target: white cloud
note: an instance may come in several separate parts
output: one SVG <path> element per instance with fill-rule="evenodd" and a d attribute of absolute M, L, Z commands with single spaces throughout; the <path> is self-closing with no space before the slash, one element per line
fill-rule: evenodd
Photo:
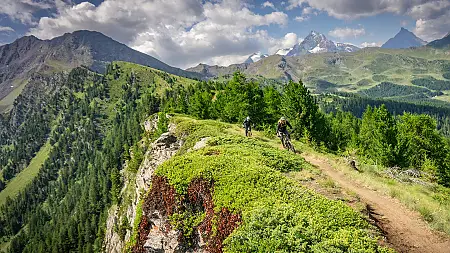
<path fill-rule="evenodd" d="M 40 10 L 49 9 L 55 6 L 55 0 L 39 0 L 41 1 L 27 0 L 2 0 L 0 4 L 0 14 L 3 14 L 9 17 L 15 21 L 19 21 L 24 24 L 35 24 L 35 21 L 32 14 Z M 56 0 L 57 2 L 62 0 Z"/>
<path fill-rule="evenodd" d="M 312 14 L 314 9 L 310 7 L 306 7 L 302 10 L 302 14 L 305 15 L 307 15 Z"/>
<path fill-rule="evenodd" d="M 297 16 L 293 19 L 298 22 L 302 22 L 307 20 L 310 18 L 307 16 Z"/>
<path fill-rule="evenodd" d="M 267 53 L 272 54 L 276 53 L 279 49 L 284 49 L 293 47 L 294 45 L 299 43 L 303 41 L 303 38 L 299 38 L 296 33 L 287 33 L 283 38 L 277 39 L 269 39 L 268 48 L 269 48 Z"/>
<path fill-rule="evenodd" d="M 96 30 L 105 34 L 140 51 L 154 56 L 169 64 L 180 67 L 192 66 L 200 62 L 209 63 L 226 64 L 257 51 L 264 50 L 277 43 L 262 27 L 269 25 L 285 26 L 289 19 L 285 13 L 276 11 L 265 15 L 260 15 L 253 12 L 246 5 L 239 0 L 227 0 L 202 3 L 197 0 L 106 0 L 97 7 L 87 2 L 76 5 L 61 5 L 58 9 L 58 14 L 54 17 L 41 18 L 38 25 L 29 32 L 45 40 L 69 32 L 82 29 Z"/>
<path fill-rule="evenodd" d="M 347 27 L 343 28 L 336 28 L 328 33 L 330 36 L 341 39 L 347 38 L 360 36 L 365 34 L 365 30 L 364 28 L 354 29 Z"/>
<path fill-rule="evenodd" d="M 264 2 L 262 5 L 264 8 L 267 7 L 271 8 L 275 10 L 276 10 L 276 9 L 273 3 L 272 3 L 268 1 Z"/>
<path fill-rule="evenodd" d="M 16 31 L 12 28 L 7 26 L 0 26 L 0 32 L 14 32 Z"/>
<path fill-rule="evenodd" d="M 380 46 L 384 43 L 380 42 L 363 42 L 362 44 L 361 42 L 361 47 L 382 47 Z"/>
<path fill-rule="evenodd" d="M 327 12 L 329 16 L 346 20 L 357 19 L 363 17 L 374 16 L 383 13 L 392 13 L 400 15 L 407 15 L 416 20 L 416 26 L 414 32 L 420 37 L 426 40 L 431 40 L 443 37 L 450 29 L 450 0 L 290 0 L 287 9 L 292 9 L 304 6 L 308 6 L 314 9 Z"/>

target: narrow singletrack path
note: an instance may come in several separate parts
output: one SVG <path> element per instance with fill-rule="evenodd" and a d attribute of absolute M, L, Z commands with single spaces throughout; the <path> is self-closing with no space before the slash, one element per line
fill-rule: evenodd
<path fill-rule="evenodd" d="M 342 173 L 334 169 L 326 159 L 311 154 L 303 153 L 302 156 L 310 163 L 316 166 L 320 169 L 342 187 L 355 193 L 360 197 L 363 202 L 367 203 L 370 207 L 372 217 L 376 222 L 377 226 L 382 229 L 391 247 L 402 253 L 450 253 L 450 237 L 431 230 L 427 224 L 417 212 L 412 211 L 407 208 L 397 200 L 379 193 L 375 191 L 358 184 L 347 177 Z"/>

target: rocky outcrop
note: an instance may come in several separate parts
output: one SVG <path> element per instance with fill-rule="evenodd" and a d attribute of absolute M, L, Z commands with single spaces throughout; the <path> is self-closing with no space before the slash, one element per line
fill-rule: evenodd
<path fill-rule="evenodd" d="M 172 132 L 168 132 L 163 134 L 152 144 L 152 148 L 149 150 L 145 156 L 146 157 L 137 174 L 136 179 L 136 193 L 139 194 L 143 191 L 146 192 L 148 191 L 151 183 L 151 179 L 154 172 L 157 167 L 165 161 L 172 157 L 179 149 L 182 145 L 182 141 L 178 140 L 176 136 Z"/>
<path fill-rule="evenodd" d="M 136 174 L 124 174 L 125 183 L 121 193 L 124 198 L 132 198 L 127 200 L 123 198 L 123 202 L 128 204 L 118 206 L 114 206 L 110 209 L 107 224 L 107 229 L 105 237 L 104 252 L 123 252 L 125 242 L 130 240 L 131 232 L 129 229 L 122 241 L 115 228 L 125 216 L 130 223 L 129 225 L 130 229 L 136 218 L 137 212 L 137 207 L 139 203 L 149 189 L 152 181 L 153 174 L 157 167 L 165 161 L 171 158 L 180 148 L 183 142 L 176 137 L 174 133 L 175 129 L 175 125 L 169 125 L 169 132 L 163 134 L 155 141 L 151 145 L 145 155 L 145 158 Z M 149 238 L 151 238 L 147 246 L 156 250 L 150 252 L 161 252 L 157 250 L 162 247 L 159 243 L 161 244 L 161 238 L 167 238 L 167 243 L 162 246 L 170 245 L 177 241 L 169 235 L 173 235 L 177 232 L 168 233 L 159 231 L 158 226 L 155 226 Z M 144 123 L 144 128 L 149 132 L 155 131 L 157 126 L 158 116 L 152 118 Z M 167 222 L 156 212 L 149 221 L 153 224 L 164 224 Z M 120 210 L 125 210 L 121 214 Z"/>

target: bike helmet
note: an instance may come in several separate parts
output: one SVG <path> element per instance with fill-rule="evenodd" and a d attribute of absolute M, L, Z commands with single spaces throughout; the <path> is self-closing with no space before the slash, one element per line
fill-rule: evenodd
<path fill-rule="evenodd" d="M 250 120 L 250 118 L 251 117 L 247 116 L 246 120 Z"/>
<path fill-rule="evenodd" d="M 285 117 L 281 117 L 280 120 L 282 121 L 286 121 L 286 118 Z"/>

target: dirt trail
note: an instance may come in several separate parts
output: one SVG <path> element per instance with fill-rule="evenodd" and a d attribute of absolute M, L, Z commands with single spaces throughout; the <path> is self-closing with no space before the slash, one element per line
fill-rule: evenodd
<path fill-rule="evenodd" d="M 345 176 L 344 174 L 333 169 L 329 162 L 324 159 L 308 154 L 301 154 L 305 159 L 312 164 L 318 167 L 342 187 L 354 192 L 366 203 L 370 206 L 372 215 L 377 224 L 384 232 L 390 245 L 399 252 L 426 253 L 450 253 L 450 239 L 447 237 L 432 231 L 425 222 L 421 218 L 419 214 L 408 209 L 395 199 L 383 195 L 358 184 Z"/>

